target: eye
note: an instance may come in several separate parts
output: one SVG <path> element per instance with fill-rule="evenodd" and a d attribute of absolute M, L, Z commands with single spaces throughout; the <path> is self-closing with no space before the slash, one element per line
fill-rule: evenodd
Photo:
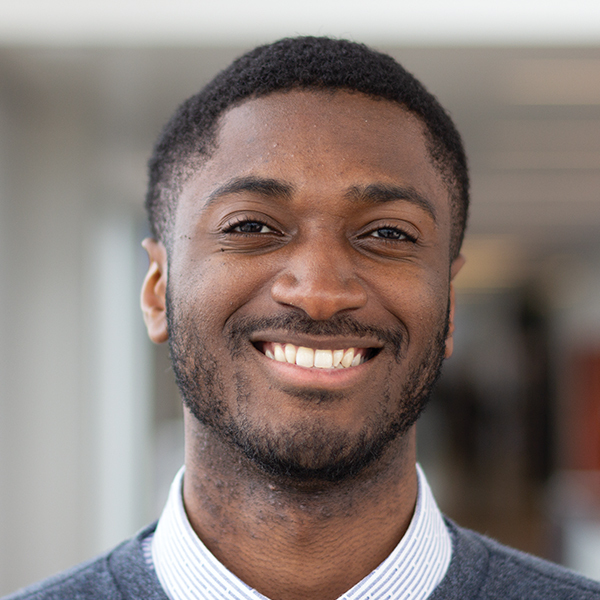
<path fill-rule="evenodd" d="M 369 234 L 372 237 L 379 238 L 392 241 L 405 241 L 403 240 L 414 242 L 415 238 L 404 231 L 396 227 L 391 227 L 387 226 L 385 227 L 381 227 L 376 229 Z"/>
<path fill-rule="evenodd" d="M 221 251 L 244 253 L 259 253 L 273 251 L 285 244 L 289 238 L 284 227 L 269 215 L 249 211 L 236 214 L 229 214 L 223 222 L 219 224 L 216 233 Z"/>
<path fill-rule="evenodd" d="M 403 239 L 407 236 L 400 230 L 396 228 L 386 227 L 384 228 L 380 228 L 372 232 L 371 235 L 375 237 L 387 239 L 395 239 L 393 240 Z"/>
<path fill-rule="evenodd" d="M 243 233 L 268 233 L 273 231 L 271 228 L 264 224 L 256 221 L 245 221 L 233 227 L 230 231 L 238 232 Z"/>
<path fill-rule="evenodd" d="M 229 224 L 229 225 L 224 228 L 225 233 L 255 234 L 277 233 L 273 228 L 258 220 L 244 219 Z"/>

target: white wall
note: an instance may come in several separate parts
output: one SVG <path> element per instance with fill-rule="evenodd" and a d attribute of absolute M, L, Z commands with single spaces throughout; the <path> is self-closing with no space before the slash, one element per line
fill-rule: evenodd
<path fill-rule="evenodd" d="M 95 174 L 102 149 L 94 148 L 95 123 L 87 117 L 89 106 L 66 85 L 31 87 L 31 80 L 7 76 L 0 101 L 0 236 L 0 301 L 1 311 L 0 377 L 0 508 L 2 512 L 0 536 L 0 595 L 92 556 L 130 534 L 149 519 L 148 440 L 150 402 L 143 358 L 148 347 L 136 309 L 141 273 L 139 239 L 139 214 L 125 198 L 104 199 Z"/>

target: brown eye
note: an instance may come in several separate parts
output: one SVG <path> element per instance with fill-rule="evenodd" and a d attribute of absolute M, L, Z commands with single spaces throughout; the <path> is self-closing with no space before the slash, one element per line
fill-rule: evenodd
<path fill-rule="evenodd" d="M 233 232 L 249 234 L 254 234 L 271 233 L 274 231 L 272 229 L 263 223 L 256 221 L 244 221 L 234 226 L 229 229 L 229 231 Z"/>
<path fill-rule="evenodd" d="M 384 227 L 376 230 L 370 234 L 374 237 L 381 238 L 391 240 L 398 240 L 411 239 L 408 235 L 401 230 L 396 228 L 388 227 Z"/>

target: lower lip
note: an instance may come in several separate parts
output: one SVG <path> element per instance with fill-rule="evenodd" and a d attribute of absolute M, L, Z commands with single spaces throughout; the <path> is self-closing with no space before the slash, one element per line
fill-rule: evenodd
<path fill-rule="evenodd" d="M 370 367 L 374 359 L 371 359 L 355 367 L 322 369 L 318 368 L 308 368 L 271 359 L 259 352 L 269 368 L 277 377 L 294 386 L 327 389 L 342 389 L 354 385 L 360 380 L 364 378 Z"/>

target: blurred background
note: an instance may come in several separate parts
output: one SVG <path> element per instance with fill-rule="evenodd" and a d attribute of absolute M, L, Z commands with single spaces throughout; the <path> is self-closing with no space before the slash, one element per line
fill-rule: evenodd
<path fill-rule="evenodd" d="M 393 55 L 431 90 L 452 115 L 464 137 L 471 165 L 473 208 L 464 252 L 468 262 L 457 280 L 456 348 L 419 430 L 419 455 L 443 511 L 461 523 L 600 579 L 600 5 L 597 1 L 443 2 L 438 0 L 276 3 L 271 0 L 206 2 L 3 0 L 0 4 L 0 593 L 6 593 L 108 549 L 159 515 L 171 479 L 183 460 L 181 410 L 165 347 L 155 347 L 146 339 L 138 306 L 139 289 L 147 264 L 139 242 L 148 233 L 142 206 L 146 179 L 145 164 L 157 134 L 176 106 L 247 48 L 287 35 L 326 34 L 367 42 Z"/>

